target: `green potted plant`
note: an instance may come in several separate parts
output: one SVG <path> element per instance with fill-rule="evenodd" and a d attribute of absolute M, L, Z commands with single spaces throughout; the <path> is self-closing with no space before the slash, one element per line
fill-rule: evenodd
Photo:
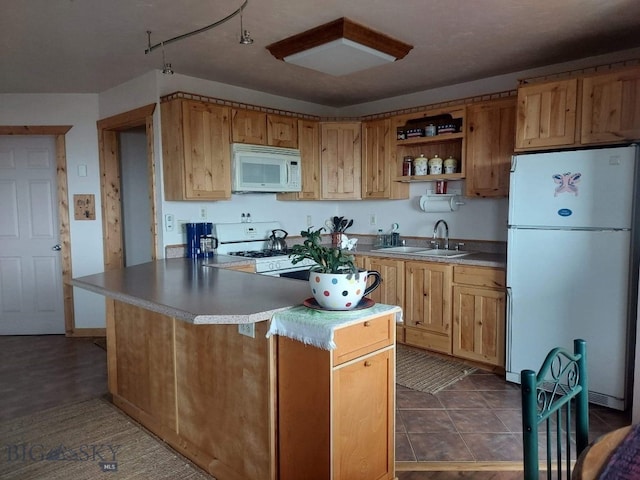
<path fill-rule="evenodd" d="M 304 239 L 302 244 L 297 244 L 292 246 L 290 256 L 294 265 L 305 259 L 309 259 L 317 263 L 310 270 L 314 272 L 327 273 L 342 273 L 359 275 L 358 268 L 354 265 L 355 257 L 338 247 L 326 246 L 322 244 L 321 232 L 326 230 L 322 227 L 314 231 L 310 229 L 299 232 Z"/>
<path fill-rule="evenodd" d="M 355 308 L 359 305 L 362 298 L 372 292 L 379 286 L 381 279 L 379 272 L 375 271 L 360 271 L 355 264 L 355 257 L 338 247 L 326 246 L 322 244 L 321 234 L 324 228 L 302 231 L 303 242 L 292 246 L 291 256 L 293 265 L 305 259 L 310 259 L 316 263 L 310 269 L 309 283 L 314 298 L 320 308 L 328 310 L 350 310 Z M 374 277 L 374 283 L 367 288 L 368 277 Z"/>

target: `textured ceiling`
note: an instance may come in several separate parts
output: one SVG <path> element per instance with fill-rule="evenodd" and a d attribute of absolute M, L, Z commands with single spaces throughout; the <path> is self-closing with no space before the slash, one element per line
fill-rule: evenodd
<path fill-rule="evenodd" d="M 249 46 L 239 45 L 239 16 L 211 30 L 165 47 L 166 59 L 178 73 L 334 107 L 341 107 L 607 53 L 640 47 L 640 0 L 424 0 L 249 0 L 242 20 L 256 42 Z M 1 60 L 0 93 L 98 93 L 162 66 L 161 49 L 146 55 L 147 30 L 152 31 L 152 44 L 213 23 L 238 9 L 242 1 L 218 0 L 2 0 L 0 19 Z M 264 46 L 341 17 L 346 17 L 415 46 L 403 60 L 341 77 L 336 77 L 279 61 L 271 56 Z"/>

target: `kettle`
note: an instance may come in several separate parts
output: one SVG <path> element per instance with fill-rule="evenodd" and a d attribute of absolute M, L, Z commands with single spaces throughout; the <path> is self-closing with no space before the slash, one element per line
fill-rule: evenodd
<path fill-rule="evenodd" d="M 279 251 L 286 250 L 287 246 L 285 240 L 288 234 L 287 232 L 281 229 L 274 229 L 269 237 L 270 243 L 270 249 L 275 251 Z M 281 236 L 277 236 L 276 232 L 281 232 L 285 235 Z"/>

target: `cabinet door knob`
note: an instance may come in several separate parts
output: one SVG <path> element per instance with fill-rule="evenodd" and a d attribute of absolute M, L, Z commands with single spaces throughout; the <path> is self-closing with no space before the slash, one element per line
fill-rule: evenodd
<path fill-rule="evenodd" d="M 367 360 L 368 361 L 365 361 L 364 365 L 365 367 L 369 367 L 371 366 L 371 362 Z"/>

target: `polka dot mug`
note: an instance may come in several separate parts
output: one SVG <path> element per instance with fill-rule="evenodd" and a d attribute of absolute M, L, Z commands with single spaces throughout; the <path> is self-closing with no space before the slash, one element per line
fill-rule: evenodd
<path fill-rule="evenodd" d="M 310 272 L 309 282 L 312 293 L 319 306 L 328 310 L 350 310 L 356 308 L 363 297 L 371 293 L 379 286 L 382 279 L 379 272 L 373 271 L 360 271 L 356 274 L 341 274 Z M 367 284 L 370 278 L 374 279 L 373 283 L 367 287 Z"/>

